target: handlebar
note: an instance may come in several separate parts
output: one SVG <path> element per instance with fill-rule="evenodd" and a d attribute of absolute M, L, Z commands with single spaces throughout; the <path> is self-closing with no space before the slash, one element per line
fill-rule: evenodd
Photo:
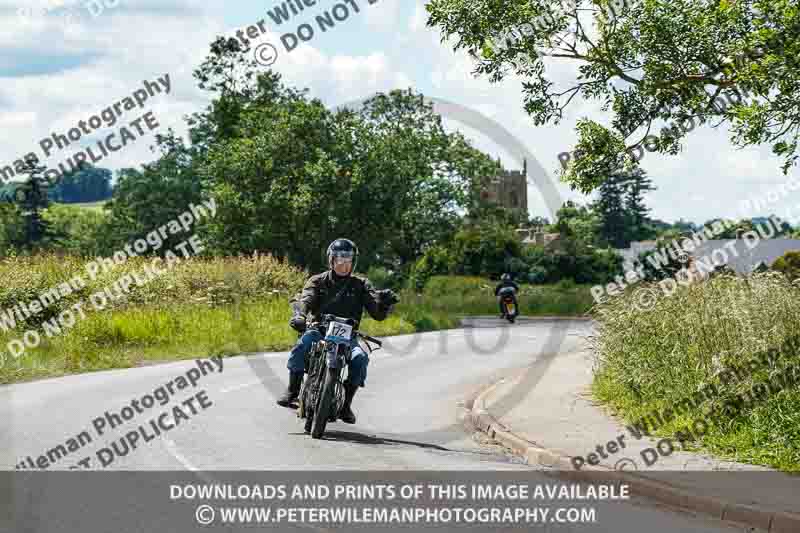
<path fill-rule="evenodd" d="M 382 347 L 382 341 L 368 335 L 357 330 L 354 330 L 354 334 L 370 342 L 372 342 Z M 308 325 L 308 329 L 316 329 L 320 330 L 324 326 L 324 322 L 315 322 Z"/>

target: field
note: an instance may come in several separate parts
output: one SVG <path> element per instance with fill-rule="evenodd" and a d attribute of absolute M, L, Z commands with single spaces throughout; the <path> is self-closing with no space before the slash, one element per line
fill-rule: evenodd
<path fill-rule="evenodd" d="M 123 275 L 142 272 L 146 260 L 137 257 L 89 281 L 85 269 L 85 261 L 76 257 L 51 255 L 11 258 L 0 262 L 0 276 L 5 281 L 0 290 L 0 345 L 4 358 L 0 373 L 0 383 L 12 383 L 76 373 L 137 366 L 146 362 L 265 351 L 289 350 L 297 336 L 287 325 L 291 314 L 287 299 L 302 288 L 307 273 L 289 264 L 264 255 L 209 260 L 191 259 L 116 300 L 110 298 L 108 308 L 95 311 L 90 296 L 111 286 Z M 482 278 L 441 277 L 432 279 L 422 294 L 401 290 L 401 302 L 386 321 L 364 320 L 363 329 L 369 334 L 381 336 L 458 327 L 461 315 L 495 314 L 494 284 Z M 584 314 L 591 299 L 587 287 L 525 287 L 521 299 L 523 314 Z M 20 302 L 29 302 L 76 275 L 87 281 L 86 286 L 66 294 L 37 314 L 14 326 L 12 307 Z M 9 347 L 9 341 L 19 350 L 24 333 L 30 328 L 37 331 L 42 341 L 15 358 Z M 60 314 L 71 309 L 76 321 L 58 320 Z M 85 319 L 79 319 L 75 304 L 85 311 Z"/>
<path fill-rule="evenodd" d="M 60 204 L 61 205 L 66 205 L 94 211 L 102 211 L 104 206 L 107 201 L 99 201 L 97 202 L 78 203 Z"/>

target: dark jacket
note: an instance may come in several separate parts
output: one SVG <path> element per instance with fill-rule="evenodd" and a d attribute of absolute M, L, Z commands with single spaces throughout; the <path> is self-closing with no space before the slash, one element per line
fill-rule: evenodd
<path fill-rule="evenodd" d="M 499 295 L 500 290 L 506 287 L 512 287 L 517 291 L 519 291 L 519 287 L 517 284 L 510 280 L 504 280 L 506 281 L 501 281 L 497 286 L 495 290 L 495 296 Z"/>
<path fill-rule="evenodd" d="M 306 315 L 308 324 L 321 320 L 321 315 L 325 313 L 345 318 L 351 318 L 360 323 L 364 307 L 374 320 L 384 320 L 387 316 L 389 307 L 384 300 L 382 291 L 377 291 L 366 278 L 353 275 L 342 278 L 336 276 L 329 270 L 310 277 L 307 281 L 301 293 L 290 300 L 294 313 Z"/>

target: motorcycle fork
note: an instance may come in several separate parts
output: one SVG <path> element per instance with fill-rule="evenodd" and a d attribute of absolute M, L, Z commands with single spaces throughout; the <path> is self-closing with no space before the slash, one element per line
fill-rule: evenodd
<path fill-rule="evenodd" d="M 348 377 L 349 371 L 349 364 L 352 351 L 351 346 L 346 344 L 334 344 L 326 348 L 326 352 L 328 367 L 332 369 L 339 369 L 338 373 L 337 386 L 335 392 L 335 411 L 337 414 L 344 403 L 344 384 Z"/>

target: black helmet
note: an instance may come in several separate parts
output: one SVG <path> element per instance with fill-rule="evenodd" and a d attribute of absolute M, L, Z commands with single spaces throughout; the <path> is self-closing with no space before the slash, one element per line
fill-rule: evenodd
<path fill-rule="evenodd" d="M 351 274 L 355 271 L 358 257 L 358 247 L 349 239 L 340 238 L 333 241 L 329 246 L 327 250 L 328 267 L 333 271 L 334 267 L 333 263 L 334 257 L 345 257 L 352 258 L 352 267 L 350 272 Z"/>
<path fill-rule="evenodd" d="M 504 273 L 503 275 L 502 273 L 501 280 L 503 281 L 507 281 L 511 280 L 511 278 L 510 274 L 506 273 Z"/>

